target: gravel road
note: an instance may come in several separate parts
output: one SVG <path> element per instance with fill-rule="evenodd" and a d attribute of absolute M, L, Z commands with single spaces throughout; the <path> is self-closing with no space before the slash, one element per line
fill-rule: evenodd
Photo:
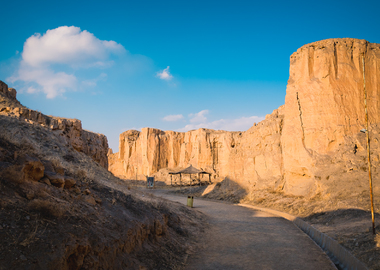
<path fill-rule="evenodd" d="M 203 238 L 197 253 L 189 257 L 186 269 L 275 269 L 319 269 L 337 269 L 323 251 L 305 234 L 291 222 L 282 218 L 263 212 L 254 210 L 231 204 L 194 198 L 194 209 L 202 212 L 208 216 L 210 226 Z M 169 194 L 162 190 L 153 190 L 152 193 L 160 197 L 185 204 L 188 196 L 180 196 Z"/>

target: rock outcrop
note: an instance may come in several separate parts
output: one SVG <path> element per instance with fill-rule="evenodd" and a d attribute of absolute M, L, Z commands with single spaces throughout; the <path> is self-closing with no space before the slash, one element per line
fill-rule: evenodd
<path fill-rule="evenodd" d="M 329 39 L 305 45 L 292 54 L 290 61 L 290 75 L 286 92 L 285 105 L 276 110 L 264 120 L 244 132 L 232 132 L 201 129 L 183 133 L 146 128 L 141 131 L 127 131 L 120 135 L 119 153 L 109 155 L 110 171 L 125 178 L 135 179 L 136 175 L 151 175 L 164 168 L 171 169 L 190 165 L 207 170 L 213 174 L 213 178 L 227 177 L 247 189 L 256 189 L 269 188 L 275 190 L 282 190 L 288 194 L 307 196 L 312 196 L 322 191 L 327 192 L 339 181 L 346 183 L 359 178 L 366 179 L 366 146 L 363 135 L 359 131 L 365 126 L 363 83 L 363 56 L 364 60 L 368 104 L 371 128 L 373 160 L 374 171 L 378 165 L 378 132 L 377 125 L 380 121 L 380 44 L 373 44 L 363 40 L 345 38 L 343 39 Z"/>
<path fill-rule="evenodd" d="M 120 134 L 119 143 L 119 153 L 109 154 L 109 170 L 115 174 L 124 178 L 135 179 L 136 173 L 140 180 L 145 175 L 152 175 L 164 168 L 183 168 L 192 165 L 212 173 L 212 179 L 229 177 L 243 186 L 247 187 L 256 185 L 262 187 L 268 185 L 272 182 L 278 182 L 282 178 L 281 146 L 280 141 L 283 122 L 283 105 L 261 122 L 245 132 L 238 132 L 218 131 L 207 129 L 202 129 L 186 132 L 163 131 L 150 128 L 143 128 L 141 132 L 134 130 L 127 131 Z"/>
<path fill-rule="evenodd" d="M 108 150 L 108 142 L 106 136 L 102 134 L 99 134 L 88 131 L 82 129 L 81 121 L 76 119 L 68 119 L 45 115 L 40 112 L 26 108 L 19 103 L 16 98 L 16 90 L 7 86 L 4 82 L 0 81 L 0 91 L 6 99 L 0 100 L 0 114 L 7 115 L 32 124 L 39 125 L 50 128 L 60 139 L 66 146 L 71 147 L 80 152 L 82 152 L 89 156 L 103 167 L 107 169 L 108 167 L 108 160 L 107 156 Z"/>
<path fill-rule="evenodd" d="M 371 123 L 379 123 L 380 113 L 380 44 L 372 44 L 364 40 L 347 39 L 329 39 L 305 45 L 292 54 L 290 61 L 290 72 L 285 101 L 285 118 L 282 138 L 284 169 L 285 189 L 294 193 L 303 193 L 314 186 L 314 177 L 321 168 L 317 164 L 319 160 L 333 155 L 333 153 L 342 148 L 348 136 L 358 134 L 365 124 L 364 109 L 363 74 L 363 57 L 364 57 L 368 106 Z"/>

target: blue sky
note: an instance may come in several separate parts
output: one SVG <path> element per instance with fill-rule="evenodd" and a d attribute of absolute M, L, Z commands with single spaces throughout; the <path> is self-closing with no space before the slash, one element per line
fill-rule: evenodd
<path fill-rule="evenodd" d="M 19 101 L 26 106 L 49 115 L 81 119 L 85 129 L 105 134 L 115 153 L 118 149 L 118 135 L 125 130 L 146 127 L 182 131 L 203 127 L 230 130 L 245 130 L 284 103 L 289 66 L 289 56 L 302 45 L 323 39 L 347 37 L 365 39 L 371 42 L 380 43 L 380 30 L 379 1 L 331 1 L 99 1 L 3 1 L 0 29 L 2 39 L 0 54 L 0 79 L 17 89 Z"/>

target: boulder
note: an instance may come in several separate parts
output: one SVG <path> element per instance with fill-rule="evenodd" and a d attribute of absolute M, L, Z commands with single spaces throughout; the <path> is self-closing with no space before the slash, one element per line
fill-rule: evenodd
<path fill-rule="evenodd" d="M 63 188 L 65 184 L 65 181 L 64 176 L 61 175 L 53 172 L 45 172 L 45 176 L 49 179 L 52 185 L 57 187 L 59 188 Z"/>
<path fill-rule="evenodd" d="M 76 184 L 76 180 L 71 177 L 65 177 L 64 179 L 65 181 L 64 188 L 69 189 L 75 185 Z"/>
<path fill-rule="evenodd" d="M 44 166 L 41 161 L 37 158 L 28 156 L 29 155 L 24 155 L 22 158 L 23 167 L 22 170 L 25 180 L 38 181 L 44 176 L 44 170 L 45 170 Z"/>

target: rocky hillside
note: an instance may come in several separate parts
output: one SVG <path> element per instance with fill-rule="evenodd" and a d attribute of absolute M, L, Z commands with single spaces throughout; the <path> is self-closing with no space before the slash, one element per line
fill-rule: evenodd
<path fill-rule="evenodd" d="M 184 267 L 185 261 L 204 225 L 200 221 L 204 218 L 198 213 L 183 206 L 165 201 L 134 190 L 106 170 L 107 141 L 104 135 L 96 134 L 82 130 L 80 121 L 52 117 L 23 107 L 16 99 L 16 91 L 1 82 L 0 104 L 0 269 L 180 269 Z"/>
<path fill-rule="evenodd" d="M 190 165 L 213 173 L 213 179 L 228 179 L 250 192 L 266 189 L 274 191 L 281 191 L 289 195 L 312 197 L 321 194 L 325 196 L 339 196 L 343 194 L 351 197 L 368 191 L 368 181 L 365 134 L 359 132 L 365 127 L 363 83 L 363 70 L 362 55 L 364 55 L 366 84 L 368 99 L 372 159 L 373 163 L 375 192 L 380 195 L 380 180 L 377 174 L 379 163 L 380 84 L 380 44 L 373 44 L 363 40 L 345 38 L 343 39 L 329 39 L 305 45 L 290 56 L 290 75 L 286 93 L 285 104 L 245 132 L 232 132 L 201 129 L 183 133 L 145 128 L 140 131 L 126 131 L 120 135 L 119 153 L 109 155 L 109 170 L 117 175 L 132 179 L 139 175 L 151 175 L 164 170 L 169 170 Z"/>
<path fill-rule="evenodd" d="M 108 150 L 108 142 L 106 136 L 102 134 L 99 134 L 88 131 L 82 129 L 82 125 L 80 120 L 74 119 L 61 118 L 52 116 L 47 116 L 37 111 L 26 108 L 19 103 L 16 98 L 16 90 L 7 86 L 4 82 L 0 81 L 0 92 L 8 99 L 2 99 L 0 102 L 0 114 L 9 116 L 32 124 L 39 125 L 50 128 L 67 147 L 71 147 L 80 152 L 82 152 L 89 156 L 103 167 L 107 169 L 108 167 L 108 160 L 107 156 Z"/>

